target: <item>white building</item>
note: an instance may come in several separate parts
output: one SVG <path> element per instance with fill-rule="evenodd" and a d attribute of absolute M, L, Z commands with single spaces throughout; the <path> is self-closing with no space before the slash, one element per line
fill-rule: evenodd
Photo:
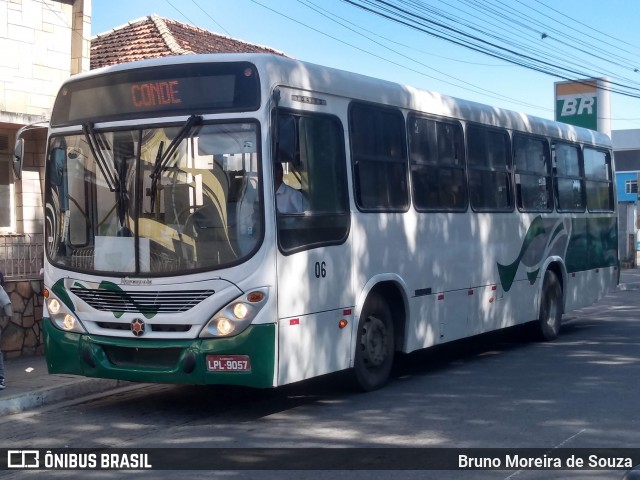
<path fill-rule="evenodd" d="M 7 261 L 8 255 L 28 256 L 25 245 L 42 244 L 43 221 L 42 210 L 42 186 L 46 135 L 44 129 L 31 131 L 26 136 L 26 153 L 22 179 L 16 179 L 11 171 L 15 135 L 21 127 L 35 122 L 48 120 L 56 94 L 62 82 L 72 74 L 89 70 L 91 0 L 0 0 L 0 101 L 0 268 L 9 276 L 23 276 L 39 272 L 38 266 Z"/>

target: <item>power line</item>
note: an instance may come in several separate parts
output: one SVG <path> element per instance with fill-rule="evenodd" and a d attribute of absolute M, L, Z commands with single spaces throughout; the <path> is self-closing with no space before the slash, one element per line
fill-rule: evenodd
<path fill-rule="evenodd" d="M 204 9 L 194 0 L 191 0 L 200 10 L 212 20 L 215 24 L 216 25 L 229 36 L 231 37 L 232 35 L 218 22 Z"/>
<path fill-rule="evenodd" d="M 533 47 L 522 44 L 521 39 L 530 44 L 527 36 L 520 33 L 516 39 L 504 38 L 500 40 L 518 46 L 528 51 L 532 54 L 544 55 L 547 60 L 553 59 L 558 62 L 567 62 L 576 68 L 592 67 L 598 69 L 598 74 L 589 76 L 609 76 L 632 84 L 637 83 L 635 79 L 630 79 L 608 69 L 604 69 L 592 62 L 592 53 L 579 48 L 578 51 L 587 54 L 586 58 L 577 56 L 570 51 L 577 48 L 566 42 L 550 36 L 545 32 L 556 32 L 539 21 L 513 9 L 507 4 L 499 0 L 492 0 L 504 6 L 504 8 L 492 7 L 488 1 L 480 2 L 476 0 L 463 0 L 468 6 L 478 12 L 483 16 L 491 19 L 486 23 L 497 27 L 502 34 L 514 30 L 513 25 L 534 33 L 538 41 Z M 561 45 L 556 45 L 552 48 L 548 45 L 549 41 L 557 42 Z M 502 22 L 499 26 L 491 21 L 495 18 Z M 533 27 L 532 23 L 539 25 L 541 30 Z M 497 35 L 490 35 L 494 38 L 502 38 Z M 569 47 L 569 51 L 563 48 L 563 46 Z M 602 60 L 607 60 L 606 58 L 598 57 Z M 613 55 L 608 52 L 604 53 L 608 55 Z M 455 19 L 456 24 L 459 19 Z"/>
<path fill-rule="evenodd" d="M 383 36 L 377 33 L 360 26 L 355 23 L 337 15 L 334 13 L 320 7 L 319 5 L 309 1 L 313 5 L 324 12 L 323 15 L 328 16 L 332 16 L 360 30 L 376 36 L 388 42 L 404 48 L 406 48 L 422 54 L 454 62 L 470 65 L 493 67 L 498 67 L 511 66 L 505 62 L 501 62 L 500 64 L 490 64 L 478 62 L 473 62 L 436 54 L 432 52 L 417 48 L 414 46 L 399 42 L 391 38 Z M 304 4 L 304 0 L 298 0 L 299 2 Z"/>
<path fill-rule="evenodd" d="M 411 67 L 374 53 L 369 50 L 359 47 L 342 39 L 332 35 L 306 24 L 283 13 L 273 9 L 255 0 L 249 0 L 252 2 L 276 14 L 288 19 L 297 24 L 321 34 L 350 47 L 374 57 L 404 69 L 418 74 L 422 76 L 453 85 L 459 88 L 495 98 L 506 99 L 522 104 L 526 106 L 548 111 L 551 110 L 546 108 L 525 103 L 508 97 L 502 96 L 494 92 L 488 94 L 489 91 L 482 92 L 448 82 Z M 455 78 L 450 76 L 450 78 Z"/>
<path fill-rule="evenodd" d="M 586 72 L 551 63 L 543 60 L 481 38 L 477 35 L 468 33 L 457 28 L 415 13 L 415 12 L 383 0 L 341 0 L 344 2 L 384 18 L 469 49 L 489 55 L 495 58 L 499 58 L 535 71 L 566 80 L 579 81 L 575 79 L 594 76 Z M 634 98 L 640 98 L 640 89 L 611 80 L 609 91 Z"/>
<path fill-rule="evenodd" d="M 640 47 L 632 44 L 623 40 L 610 35 L 599 30 L 594 27 L 581 22 L 551 7 L 543 2 L 539 0 L 534 0 L 538 3 L 560 15 L 571 20 L 576 23 L 586 27 L 589 29 L 601 34 L 602 35 L 618 42 L 623 43 L 636 49 L 640 50 Z M 596 39 L 597 40 L 618 49 L 621 48 L 617 45 L 613 45 L 613 44 Z M 626 53 L 633 54 L 630 52 L 626 51 Z M 595 38 L 596 37 L 590 37 Z"/>
<path fill-rule="evenodd" d="M 621 56 L 616 52 L 607 51 L 599 46 L 585 41 L 580 41 L 560 30 L 554 29 L 554 30 L 558 35 L 573 41 L 577 44 L 581 43 L 591 49 L 590 51 L 585 50 L 574 45 L 568 45 L 573 48 L 587 54 L 629 70 L 633 71 L 634 67 L 631 65 L 635 62 Z M 545 15 L 538 10 L 525 3 L 520 0 L 515 0 L 520 4 L 527 8 L 556 22 L 565 27 L 570 28 L 568 25 L 553 18 Z M 594 51 L 597 51 L 609 56 L 611 58 L 606 58 L 595 54 Z M 585 36 L 597 40 L 589 34 L 582 34 Z M 619 60 L 627 63 L 625 64 L 618 63 Z M 542 25 L 540 21 L 536 21 L 537 24 Z M 613 61 L 612 58 L 617 58 L 617 61 Z M 504 6 L 504 2 L 501 2 Z"/>
<path fill-rule="evenodd" d="M 476 93 L 480 93 L 501 100 L 506 100 L 529 107 L 537 108 L 547 110 L 543 107 L 531 104 L 488 90 L 446 73 L 427 65 L 385 45 L 373 38 L 356 31 L 342 23 L 347 21 L 333 13 L 331 16 L 341 19 L 341 21 L 329 17 L 329 13 L 314 4 L 309 5 L 302 0 L 297 0 L 302 4 L 324 16 L 330 20 L 380 46 L 404 58 L 436 72 L 444 76 L 468 86 L 466 87 L 450 83 L 445 81 L 445 83 Z M 421 73 L 414 70 L 412 70 L 417 73 Z"/>
<path fill-rule="evenodd" d="M 170 2 L 170 0 L 165 0 L 167 4 L 168 4 L 175 10 L 192 25 L 195 26 L 197 26 L 198 25 L 194 22 L 188 17 L 183 12 Z"/>

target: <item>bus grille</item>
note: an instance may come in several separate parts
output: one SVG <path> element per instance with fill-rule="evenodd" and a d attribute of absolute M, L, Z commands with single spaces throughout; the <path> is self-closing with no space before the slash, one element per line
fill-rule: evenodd
<path fill-rule="evenodd" d="M 102 311 L 145 313 L 177 313 L 184 312 L 192 308 L 205 299 L 214 294 L 215 290 L 175 291 L 114 291 L 102 289 L 89 289 L 73 287 L 71 291 L 94 309 Z"/>
<path fill-rule="evenodd" d="M 182 348 L 133 348 L 108 345 L 101 346 L 111 364 L 118 366 L 132 366 L 146 368 L 171 369 L 176 366 L 182 352 Z"/>

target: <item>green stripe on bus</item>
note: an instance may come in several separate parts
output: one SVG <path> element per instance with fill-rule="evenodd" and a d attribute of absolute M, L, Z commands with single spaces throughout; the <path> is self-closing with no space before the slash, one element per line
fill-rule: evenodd
<path fill-rule="evenodd" d="M 239 335 L 227 338 L 170 340 L 121 338 L 67 333 L 56 328 L 48 318 L 43 318 L 43 328 L 49 373 L 61 373 L 148 383 L 211 384 L 223 384 L 256 387 L 273 387 L 275 373 L 275 324 L 253 325 Z M 205 359 L 208 354 L 227 355 L 249 355 L 251 362 L 251 372 L 208 372 Z M 172 365 L 144 364 L 144 359 L 162 359 L 163 353 L 174 355 L 176 360 Z M 118 357 L 117 366 L 109 359 Z M 189 369 L 189 361 L 194 366 Z"/>

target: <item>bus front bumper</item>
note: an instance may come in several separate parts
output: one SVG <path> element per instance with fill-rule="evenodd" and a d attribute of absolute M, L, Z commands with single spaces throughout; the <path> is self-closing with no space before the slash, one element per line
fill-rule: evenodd
<path fill-rule="evenodd" d="M 48 317 L 43 319 L 45 352 L 49 374 L 71 374 L 92 377 L 116 379 L 135 382 L 157 383 L 194 384 L 206 385 L 213 384 L 238 385 L 262 388 L 273 387 L 275 383 L 275 324 L 253 325 L 237 336 L 225 338 L 174 340 L 129 339 L 63 332 L 54 326 Z"/>

